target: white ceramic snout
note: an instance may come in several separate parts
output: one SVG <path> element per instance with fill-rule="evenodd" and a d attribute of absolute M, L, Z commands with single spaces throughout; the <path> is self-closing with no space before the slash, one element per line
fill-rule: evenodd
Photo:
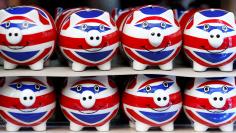
<path fill-rule="evenodd" d="M 156 27 L 155 27 L 151 29 L 150 30 L 148 36 L 149 43 L 153 46 L 156 47 L 160 46 L 160 45 L 162 42 L 164 38 L 164 36 L 163 32 L 160 31 L 162 30 Z"/>
<path fill-rule="evenodd" d="M 208 40 L 210 45 L 215 48 L 219 48 L 223 43 L 225 36 L 223 32 L 217 29 L 215 29 L 209 32 Z"/>
<path fill-rule="evenodd" d="M 89 46 L 95 47 L 100 45 L 102 41 L 102 36 L 100 32 L 96 30 L 92 30 L 88 32 L 86 37 L 85 38 L 86 41 Z"/>
<path fill-rule="evenodd" d="M 168 104 L 170 99 L 169 95 L 166 91 L 162 90 L 156 90 L 153 98 L 155 103 L 159 106 L 161 107 L 169 105 Z"/>
<path fill-rule="evenodd" d="M 10 28 L 6 30 L 6 38 L 9 43 L 13 45 L 20 43 L 23 37 L 23 36 L 20 29 L 18 28 Z"/>
<path fill-rule="evenodd" d="M 32 90 L 26 89 L 27 90 L 23 90 L 20 95 L 19 97 L 20 99 L 21 104 L 27 107 L 28 107 L 32 106 L 35 102 L 36 100 L 36 96 L 34 92 Z"/>
<path fill-rule="evenodd" d="M 219 92 L 215 92 L 211 94 L 209 100 L 210 104 L 214 107 L 216 108 L 220 108 L 224 107 L 225 103 L 226 103 L 226 99 L 224 95 L 221 93 Z"/>
<path fill-rule="evenodd" d="M 80 101 L 82 106 L 87 109 L 92 108 L 95 104 L 96 100 L 95 95 L 93 92 L 89 91 L 85 91 L 81 94 Z"/>

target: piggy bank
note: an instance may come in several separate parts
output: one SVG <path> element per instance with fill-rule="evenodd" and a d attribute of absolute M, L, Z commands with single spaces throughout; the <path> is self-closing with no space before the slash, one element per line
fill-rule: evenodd
<path fill-rule="evenodd" d="M 194 130 L 197 131 L 205 131 L 209 128 L 219 128 L 223 131 L 233 131 L 233 124 L 236 120 L 236 93 L 235 78 L 231 77 L 226 77 L 228 78 L 208 78 L 210 79 L 202 78 L 197 78 L 192 82 L 191 83 L 187 89 L 186 89 L 184 97 L 184 110 L 189 119 L 193 121 Z"/>
<path fill-rule="evenodd" d="M 121 40 L 124 50 L 127 55 L 132 61 L 133 69 L 138 70 L 144 70 L 148 66 L 159 66 L 163 70 L 171 70 L 173 67 L 173 61 L 176 56 L 181 48 L 182 38 L 180 29 L 179 25 L 177 21 L 174 17 L 173 11 L 159 6 L 150 5 L 133 9 L 131 13 L 124 18 L 121 29 Z"/>
<path fill-rule="evenodd" d="M 18 131 L 22 127 L 32 127 L 36 131 L 42 131 L 46 130 L 46 123 L 47 121 L 53 113 L 55 109 L 55 94 L 52 87 L 47 83 L 46 77 L 7 77 L 2 83 L 0 79 L 0 114 L 2 118 L 6 121 L 6 131 Z"/>
<path fill-rule="evenodd" d="M 119 106 L 119 95 L 116 86 L 113 81 L 106 76 L 102 76 L 104 77 L 99 77 L 69 78 L 65 89 L 63 89 L 61 98 L 60 99 L 60 104 L 63 112 L 66 117 L 70 122 L 70 130 L 75 131 L 80 131 L 84 127 L 95 127 L 99 131 L 109 131 L 109 124 L 111 120 L 116 114 L 118 110 Z"/>
<path fill-rule="evenodd" d="M 205 9 L 207 10 L 202 10 L 195 13 L 188 23 L 185 28 L 184 35 L 184 49 L 186 54 L 193 62 L 193 69 L 196 71 L 204 71 L 208 68 L 218 68 L 222 71 L 233 71 L 233 63 L 236 57 L 236 51 L 235 53 L 236 43 L 235 18 L 233 13 L 224 10 L 216 9 Z"/>
<path fill-rule="evenodd" d="M 0 55 L 4 60 L 4 69 L 15 69 L 18 65 L 29 66 L 33 70 L 39 70 L 43 69 L 44 63 L 49 57 L 53 51 L 55 43 L 56 35 L 56 29 L 52 17 L 44 10 L 37 7 L 29 6 L 19 6 L 15 7 L 4 9 L 0 11 Z"/>
<path fill-rule="evenodd" d="M 64 19 L 59 17 L 61 21 L 59 32 L 60 32 L 59 39 L 59 44 L 62 52 L 72 63 L 72 70 L 77 71 L 83 71 L 86 67 L 91 66 L 97 66 L 101 70 L 111 70 L 111 61 L 117 50 L 119 44 L 119 40 L 118 31 L 114 21 L 109 14 L 110 13 L 97 9 L 79 8 L 77 9 L 71 9 L 71 11 L 66 11 L 69 15 L 64 14 Z"/>
<path fill-rule="evenodd" d="M 142 131 L 142 132 L 146 131 L 151 127 L 160 127 L 164 131 L 174 131 L 174 122 L 178 115 L 180 111 L 182 106 L 181 93 L 179 88 L 176 83 L 176 78 L 171 76 L 146 75 L 138 75 L 128 83 L 127 87 L 123 95 L 122 100 L 122 106 L 126 115 L 130 118 L 130 127 L 135 127 L 136 131 Z"/>

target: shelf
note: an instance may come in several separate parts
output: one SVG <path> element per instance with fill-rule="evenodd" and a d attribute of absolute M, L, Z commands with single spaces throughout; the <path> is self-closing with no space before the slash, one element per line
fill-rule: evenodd
<path fill-rule="evenodd" d="M 191 69 L 193 68 L 182 67 L 178 67 L 171 71 L 165 71 L 158 69 L 149 69 L 142 71 L 136 71 L 134 70 L 130 67 L 113 67 L 112 70 L 108 71 L 103 71 L 95 69 L 91 69 L 81 72 L 76 72 L 72 71 L 70 67 L 47 67 L 44 69 L 40 71 L 33 71 L 29 69 L 25 69 L 21 68 L 12 70 L 4 70 L 1 66 L 0 68 L 0 77 L 17 76 L 39 76 L 58 77 L 66 77 L 85 76 L 93 76 L 112 75 L 127 75 L 146 74 L 153 74 L 168 75 L 186 77 L 223 77 L 236 76 L 236 70 L 235 70 L 231 72 L 222 72 L 218 70 L 209 70 L 205 72 L 196 72 Z"/>

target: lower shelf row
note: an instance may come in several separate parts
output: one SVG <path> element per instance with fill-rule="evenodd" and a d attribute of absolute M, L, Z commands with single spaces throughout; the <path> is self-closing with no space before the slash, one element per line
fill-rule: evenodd
<path fill-rule="evenodd" d="M 234 77 L 214 78 L 181 78 L 172 76 L 154 75 L 138 75 L 136 76 L 123 76 L 111 77 L 105 76 L 58 78 L 51 79 L 46 77 L 11 77 L 1 78 L 0 83 L 0 114 L 5 123 L 5 127 L 7 131 L 18 131 L 23 127 L 31 127 L 36 131 L 42 131 L 46 130 L 46 123 L 51 116 L 58 117 L 54 115 L 59 111 L 63 112 L 58 116 L 61 117 L 62 113 L 69 122 L 69 129 L 72 131 L 79 131 L 86 127 L 94 127 L 99 131 L 109 131 L 110 123 L 119 112 L 123 111 L 125 115 L 129 118 L 129 125 L 137 131 L 147 131 L 152 127 L 159 127 L 163 131 L 174 131 L 174 123 L 179 116 L 186 115 L 193 123 L 194 131 L 205 131 L 209 128 L 218 128 L 222 131 L 233 131 L 233 124 L 236 120 L 236 81 Z M 124 123 L 120 118 L 116 123 Z M 184 114 L 179 112 L 184 111 Z"/>

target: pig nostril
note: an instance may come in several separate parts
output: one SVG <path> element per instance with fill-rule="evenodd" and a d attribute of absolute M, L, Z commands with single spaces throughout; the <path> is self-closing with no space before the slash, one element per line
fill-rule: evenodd
<path fill-rule="evenodd" d="M 16 36 L 18 36 L 18 33 L 13 34 Z"/>
<path fill-rule="evenodd" d="M 23 97 L 23 100 L 27 100 L 27 97 Z"/>
<path fill-rule="evenodd" d="M 167 99 L 167 97 L 164 97 L 163 100 L 166 101 Z"/>
<path fill-rule="evenodd" d="M 161 101 L 161 98 L 159 97 L 156 99 L 159 101 Z"/>
<path fill-rule="evenodd" d="M 83 101 L 87 100 L 86 99 L 86 97 L 83 97 Z"/>
<path fill-rule="evenodd" d="M 214 38 L 214 35 L 210 35 L 211 38 Z"/>
<path fill-rule="evenodd" d="M 220 35 L 218 34 L 215 36 L 218 38 L 220 38 Z"/>
<path fill-rule="evenodd" d="M 151 33 L 152 36 L 156 36 L 155 35 L 154 31 L 153 33 Z"/>
<path fill-rule="evenodd" d="M 87 97 L 90 99 L 92 99 L 92 96 Z"/>
<path fill-rule="evenodd" d="M 214 97 L 213 100 L 216 101 L 217 99 L 217 97 Z"/>
<path fill-rule="evenodd" d="M 90 40 L 93 40 L 94 38 L 95 37 L 90 37 Z"/>
<path fill-rule="evenodd" d="M 157 37 L 160 37 L 162 35 L 159 33 L 157 33 Z"/>
<path fill-rule="evenodd" d="M 222 101 L 223 101 L 223 97 L 220 97 L 219 100 Z"/>
<path fill-rule="evenodd" d="M 33 97 L 31 95 L 29 99 L 32 100 L 33 100 Z"/>
<path fill-rule="evenodd" d="M 101 38 L 97 36 L 96 39 L 97 40 L 99 40 Z"/>
<path fill-rule="evenodd" d="M 9 33 L 9 36 L 12 36 L 12 33 Z"/>

